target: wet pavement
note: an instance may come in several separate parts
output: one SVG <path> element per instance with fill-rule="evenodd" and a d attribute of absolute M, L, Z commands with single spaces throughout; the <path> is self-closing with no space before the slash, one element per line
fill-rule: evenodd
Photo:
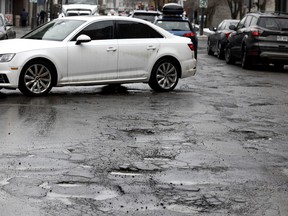
<path fill-rule="evenodd" d="M 275 71 L 271 68 L 258 67 L 253 70 L 244 70 L 238 65 L 230 65 L 206 54 L 205 38 L 201 38 L 200 45 L 197 76 L 180 81 L 175 91 L 168 93 L 155 93 L 145 84 L 132 84 L 119 87 L 103 86 L 54 88 L 47 97 L 35 98 L 27 98 L 18 91 L 1 90 L 0 99 L 0 213 L 6 216 L 47 215 L 73 216 L 84 215 L 182 216 L 186 215 L 225 216 L 286 216 L 288 211 L 288 145 L 288 105 L 287 93 L 288 71 Z"/>

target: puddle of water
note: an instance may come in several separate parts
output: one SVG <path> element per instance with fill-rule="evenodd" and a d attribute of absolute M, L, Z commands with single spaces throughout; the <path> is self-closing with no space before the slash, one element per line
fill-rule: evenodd
<path fill-rule="evenodd" d="M 167 158 L 144 158 L 144 160 L 149 161 L 157 161 L 164 162 L 171 161 L 171 159 Z"/>
<path fill-rule="evenodd" d="M 52 187 L 50 186 L 49 186 L 48 182 L 45 182 L 40 185 L 38 186 L 44 189 L 49 189 Z"/>
<path fill-rule="evenodd" d="M 286 175 L 288 176 L 288 169 L 283 169 L 282 172 Z"/>
<path fill-rule="evenodd" d="M 176 205 L 177 204 L 173 205 L 169 205 L 165 207 L 168 209 L 168 210 L 181 213 L 188 214 L 199 212 L 199 210 L 197 210 L 197 208 L 190 207 L 181 205 Z"/>
<path fill-rule="evenodd" d="M 118 196 L 118 193 L 114 191 L 109 190 L 105 190 L 100 192 L 95 196 L 95 194 L 87 194 L 83 195 L 75 194 L 74 195 L 70 194 L 62 194 L 58 193 L 50 192 L 47 194 L 47 198 L 53 200 L 59 200 L 68 205 L 70 205 L 73 203 L 69 200 L 72 198 L 94 199 L 99 201 L 100 200 L 104 200 L 114 198 Z M 67 185 L 64 186 L 67 187 Z"/>
<path fill-rule="evenodd" d="M 199 182 L 185 181 L 169 181 L 170 184 L 179 185 L 191 186 L 194 185 L 199 185 Z M 201 184 L 209 184 L 212 182 L 202 181 L 201 180 Z"/>
<path fill-rule="evenodd" d="M 1 181 L 0 180 L 0 185 L 3 186 L 11 183 L 8 181 L 12 178 L 8 178 L 6 179 L 5 179 Z"/>
<path fill-rule="evenodd" d="M 132 176 L 139 176 L 143 174 L 135 173 L 131 173 L 117 172 L 112 172 L 109 174 L 113 175 L 117 175 Z"/>
<path fill-rule="evenodd" d="M 72 187 L 80 187 L 83 185 L 77 184 L 57 184 L 58 186 L 63 187 L 71 188 Z"/>

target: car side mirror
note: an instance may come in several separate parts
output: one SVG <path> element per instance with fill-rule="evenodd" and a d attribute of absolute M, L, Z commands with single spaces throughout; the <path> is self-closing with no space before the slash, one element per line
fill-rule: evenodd
<path fill-rule="evenodd" d="M 231 30 L 236 31 L 237 27 L 234 25 L 230 25 L 229 28 Z"/>
<path fill-rule="evenodd" d="M 76 40 L 76 45 L 78 45 L 82 43 L 86 43 L 91 41 L 91 38 L 88 36 L 83 34 L 79 36 L 78 36 Z"/>
<path fill-rule="evenodd" d="M 211 31 L 212 31 L 216 32 L 217 30 L 217 28 L 213 26 L 208 29 Z"/>
<path fill-rule="evenodd" d="M 6 21 L 5 26 L 9 26 L 9 27 L 13 26 L 13 24 L 9 22 L 7 22 Z"/>

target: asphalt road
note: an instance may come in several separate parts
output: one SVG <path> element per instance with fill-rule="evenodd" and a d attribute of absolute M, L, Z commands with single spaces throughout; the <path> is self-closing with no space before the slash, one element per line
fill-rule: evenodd
<path fill-rule="evenodd" d="M 175 91 L 168 93 L 155 93 L 145 84 L 124 85 L 119 88 L 103 86 L 54 88 L 47 97 L 35 98 L 27 98 L 18 91 L 0 90 L 0 215 L 11 216 L 36 216 L 55 215 L 60 216 L 101 215 L 151 215 L 180 216 L 185 215 L 228 216 L 286 216 L 288 211 L 288 136 L 288 99 L 287 95 L 288 71 L 279 72 L 267 67 L 257 67 L 252 70 L 244 70 L 238 65 L 230 65 L 206 54 L 205 39 L 201 39 L 198 60 L 198 70 L 196 76 L 180 81 Z"/>

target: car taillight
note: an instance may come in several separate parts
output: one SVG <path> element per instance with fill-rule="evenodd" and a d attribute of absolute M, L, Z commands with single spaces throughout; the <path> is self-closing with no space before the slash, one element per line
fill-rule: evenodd
<path fill-rule="evenodd" d="M 225 33 L 227 40 L 228 38 L 231 33 L 232 32 L 227 32 L 229 33 Z"/>
<path fill-rule="evenodd" d="M 252 36 L 258 37 L 262 35 L 261 34 L 265 31 L 258 29 L 251 29 Z"/>
<path fill-rule="evenodd" d="M 194 52 L 194 44 L 190 43 L 192 44 L 188 44 L 188 45 L 192 52 L 193 50 Z"/>
<path fill-rule="evenodd" d="M 187 37 L 194 37 L 195 36 L 194 32 L 188 32 L 190 33 L 186 33 L 182 36 Z"/>

